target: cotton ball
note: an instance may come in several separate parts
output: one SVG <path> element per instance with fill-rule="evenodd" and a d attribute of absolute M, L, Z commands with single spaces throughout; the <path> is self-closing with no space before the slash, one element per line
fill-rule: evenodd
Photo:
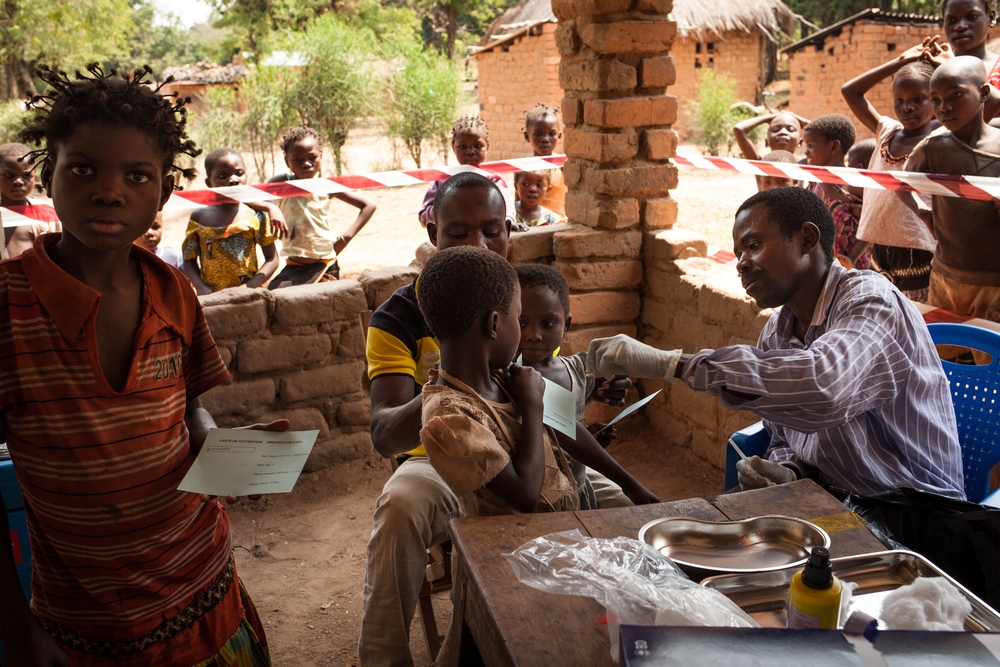
<path fill-rule="evenodd" d="M 909 585 L 901 587 L 888 595 L 883 602 L 881 617 L 889 630 L 962 631 L 965 619 L 972 610 L 971 604 L 957 588 L 940 576 L 939 577 L 919 578 Z"/>

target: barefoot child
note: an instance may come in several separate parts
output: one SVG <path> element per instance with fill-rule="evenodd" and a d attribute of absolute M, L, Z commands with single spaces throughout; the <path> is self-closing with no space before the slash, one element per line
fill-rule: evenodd
<path fill-rule="evenodd" d="M 32 205 L 29 196 L 35 187 L 35 159 L 26 145 L 18 143 L 0 144 L 0 206 L 18 207 Z M 31 246 L 35 238 L 45 233 L 60 232 L 61 226 L 58 220 L 4 228 L 4 247 L 0 249 L 0 258 L 17 257 Z"/>
<path fill-rule="evenodd" d="M 314 195 L 293 197 L 280 200 L 279 205 L 287 222 L 289 237 L 282 250 L 286 265 L 271 282 L 270 289 L 335 280 L 340 278 L 340 268 L 337 258 L 372 217 L 376 209 L 374 201 L 356 192 L 344 192 L 330 195 Z M 319 178 L 322 155 L 321 137 L 313 128 L 300 126 L 292 128 L 282 137 L 281 146 L 286 163 L 291 173 L 275 176 L 268 182 L 280 182 L 302 179 Z M 354 222 L 340 234 L 335 229 L 336 223 L 330 209 L 331 199 L 336 199 L 360 210 Z"/>
<path fill-rule="evenodd" d="M 418 299 L 427 323 L 441 345 L 441 365 L 424 388 L 421 438 L 431 463 L 457 496 L 464 515 L 469 516 L 572 510 L 579 508 L 579 498 L 572 471 L 563 451 L 600 469 L 615 470 L 627 495 L 638 503 L 657 502 L 654 496 L 621 469 L 581 424 L 577 426 L 576 441 L 544 426 L 542 400 L 545 385 L 541 375 L 533 369 L 511 363 L 520 344 L 520 291 L 514 269 L 502 258 L 482 248 L 464 247 L 442 250 L 433 256 L 422 271 Z"/>
<path fill-rule="evenodd" d="M 262 287 L 274 273 L 278 265 L 277 252 L 274 243 L 277 237 L 270 216 L 243 203 L 234 203 L 200 208 L 193 212 L 188 224 L 183 245 L 184 271 L 199 295 L 209 294 L 224 289 L 241 286 L 251 288 Z M 205 157 L 206 184 L 211 188 L 246 184 L 246 171 L 241 155 L 232 148 L 225 147 L 213 150 Z M 257 246 L 261 247 L 265 262 L 258 268 Z"/>
<path fill-rule="evenodd" d="M 453 124 L 451 133 L 453 150 L 460 165 L 477 167 L 486 160 L 489 144 L 489 134 L 486 122 L 480 116 L 464 116 Z M 434 218 L 434 200 L 440 186 L 446 177 L 432 183 L 426 193 L 418 215 L 421 226 L 426 227 Z M 486 177 L 497 185 L 504 197 L 506 208 L 506 218 L 514 224 L 515 214 L 514 203 L 506 183 L 502 177 L 497 174 L 490 174 Z"/>
<path fill-rule="evenodd" d="M 0 367 L 0 423 L 23 494 L 32 555 L 32 598 L 29 605 L 19 591 L 9 540 L 0 540 L 0 635 L 6 664 L 98 667 L 270 665 L 263 628 L 234 568 L 228 516 L 218 500 L 176 490 L 214 423 L 197 396 L 229 378 L 195 295 L 179 274 L 135 244 L 172 192 L 177 154 L 197 155 L 193 143 L 185 139 L 183 106 L 154 92 L 141 69 L 122 78 L 91 65 L 89 75 L 74 79 L 43 69 L 48 97 L 36 97 L 23 136 L 27 142 L 42 146 L 41 179 L 64 226 L 63 233 L 42 236 L 18 259 L 0 263 L 0 326 L 9 333 L 0 343 L 0 355 L 8 361 Z"/>
<path fill-rule="evenodd" d="M 136 240 L 136 244 L 153 253 L 168 264 L 182 271 L 184 270 L 184 259 L 180 252 L 176 249 L 169 246 L 161 245 L 162 235 L 163 231 L 162 226 L 162 212 L 158 212 L 150 228 L 143 236 Z"/>
<path fill-rule="evenodd" d="M 935 67 L 924 59 L 927 50 L 920 45 L 844 84 L 841 91 L 853 113 L 864 126 L 876 134 L 877 148 L 867 168 L 874 170 L 888 171 L 902 169 L 913 148 L 940 125 L 934 117 L 928 86 Z M 909 210 L 894 191 L 870 189 L 865 192 L 857 235 L 859 242 L 870 243 L 871 268 L 885 276 L 912 301 L 927 302 L 932 259 L 936 243 L 927 226 L 915 213 Z M 890 75 L 892 80 L 894 118 L 882 114 L 866 97 L 869 90 Z M 930 197 L 923 199 L 928 206 Z"/>
<path fill-rule="evenodd" d="M 515 206 L 516 214 L 516 222 L 527 227 L 543 226 L 565 222 L 562 218 L 540 204 L 550 188 L 551 171 L 546 171 L 522 172 L 517 172 L 514 177 L 515 190 L 518 196 Z"/>
<path fill-rule="evenodd" d="M 771 150 L 782 150 L 794 153 L 802 143 L 802 135 L 803 129 L 810 121 L 790 112 L 772 113 L 739 122 L 733 129 L 735 138 L 744 158 L 752 160 L 759 159 L 754 143 L 749 138 L 749 132 L 761 124 L 768 123 L 768 129 L 765 141 L 765 147 Z"/>
<path fill-rule="evenodd" d="M 820 197 L 830 210 L 836 225 L 835 256 L 848 268 L 868 269 L 869 263 L 864 244 L 857 244 L 856 233 L 858 222 L 860 198 L 850 192 L 835 185 L 813 182 L 808 188 Z M 803 138 L 808 165 L 845 167 L 845 158 L 855 139 L 855 128 L 847 117 L 839 114 L 828 114 L 816 118 L 806 126 Z"/>
<path fill-rule="evenodd" d="M 576 419 L 585 426 L 585 409 L 598 384 L 604 382 L 586 375 L 586 352 L 568 356 L 556 356 L 572 320 L 569 310 L 569 288 L 566 280 L 558 270 L 546 265 L 526 264 L 515 268 L 521 290 L 521 337 L 518 353 L 524 365 L 535 369 L 547 379 L 573 392 L 576 399 Z M 622 493 L 622 488 L 600 473 L 571 458 L 570 461 L 579 491 L 581 509 L 592 509 L 627 506 L 634 504 Z M 616 437 L 615 427 L 597 422 L 587 430 L 601 433 L 595 437 L 605 449 Z M 623 376 L 618 376 L 630 386 L 631 382 Z"/>
<path fill-rule="evenodd" d="M 547 156 L 552 155 L 558 142 L 562 137 L 560 117 L 558 109 L 552 108 L 540 103 L 525 113 L 524 138 L 529 142 L 534 156 Z M 556 214 L 560 218 L 565 219 L 565 198 L 568 190 L 564 180 L 562 168 L 553 168 L 550 172 L 550 182 L 549 189 L 541 201 L 541 205 Z"/>
<path fill-rule="evenodd" d="M 1000 321 L 1000 216 L 995 202 L 933 195 L 932 208 L 913 193 L 897 192 L 902 201 L 924 221 L 937 241 L 930 276 L 928 304 L 964 315 Z M 967 174 L 985 177 L 1000 177 L 1000 130 L 984 123 L 983 107 L 991 92 L 981 60 L 963 55 L 947 61 L 936 70 L 930 80 L 930 98 L 935 114 L 947 131 L 932 133 L 913 148 L 905 166 L 906 171 L 947 174 Z"/>

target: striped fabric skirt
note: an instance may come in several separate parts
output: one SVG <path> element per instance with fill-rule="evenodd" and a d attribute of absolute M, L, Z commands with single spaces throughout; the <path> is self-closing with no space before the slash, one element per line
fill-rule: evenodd
<path fill-rule="evenodd" d="M 241 580 L 239 584 L 241 598 L 244 610 L 244 618 L 238 629 L 216 655 L 194 666 L 195 667 L 271 667 L 271 661 L 265 633 L 255 606 Z"/>

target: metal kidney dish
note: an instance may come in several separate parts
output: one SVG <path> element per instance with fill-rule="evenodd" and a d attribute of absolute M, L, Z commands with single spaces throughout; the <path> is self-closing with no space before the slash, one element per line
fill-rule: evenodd
<path fill-rule="evenodd" d="M 805 563 L 813 547 L 830 547 L 830 537 L 824 530 L 809 522 L 798 518 L 773 515 L 766 515 L 737 521 L 716 522 L 682 517 L 672 517 L 651 521 L 641 528 L 638 538 L 675 562 L 693 577 L 698 578 L 717 573 L 746 573 L 770 571 Z"/>

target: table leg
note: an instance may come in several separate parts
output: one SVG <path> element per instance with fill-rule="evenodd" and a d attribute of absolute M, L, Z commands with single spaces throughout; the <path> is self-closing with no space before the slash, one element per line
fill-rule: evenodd
<path fill-rule="evenodd" d="M 462 566 L 460 558 L 456 558 L 453 567 L 453 575 L 454 579 L 453 590 L 454 607 L 451 626 L 441 650 L 442 654 L 435 664 L 445 667 L 478 667 L 484 664 L 474 639 L 465 619 L 465 613 L 468 596 L 469 579 L 466 572 L 466 568 Z"/>

